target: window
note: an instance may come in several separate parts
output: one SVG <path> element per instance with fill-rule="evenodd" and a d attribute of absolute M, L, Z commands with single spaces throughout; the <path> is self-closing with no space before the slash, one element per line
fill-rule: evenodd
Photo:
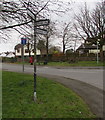
<path fill-rule="evenodd" d="M 34 54 L 34 49 L 32 51 Z"/>
<path fill-rule="evenodd" d="M 28 49 L 25 49 L 25 53 L 28 53 Z"/>
<path fill-rule="evenodd" d="M 20 50 L 18 48 L 17 53 L 20 53 Z"/>

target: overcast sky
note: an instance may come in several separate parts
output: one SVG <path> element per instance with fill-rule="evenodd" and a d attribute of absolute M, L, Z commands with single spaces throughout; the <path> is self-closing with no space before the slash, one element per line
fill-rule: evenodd
<path fill-rule="evenodd" d="M 14 46 L 19 43 L 20 43 L 21 39 L 20 41 L 21 36 L 20 38 L 16 33 L 12 32 L 11 36 L 11 40 L 7 41 L 6 43 L 0 42 L 0 53 L 10 51 L 14 51 Z M 71 0 L 74 1 L 75 1 L 76 5 L 79 6 L 83 4 L 81 3 L 87 2 L 88 6 L 92 7 L 90 8 L 94 7 L 96 2 L 100 2 L 103 0 Z M 70 0 L 63 0 L 61 1 L 67 2 L 71 1 Z M 65 18 L 66 18 L 66 17 L 65 16 Z"/>

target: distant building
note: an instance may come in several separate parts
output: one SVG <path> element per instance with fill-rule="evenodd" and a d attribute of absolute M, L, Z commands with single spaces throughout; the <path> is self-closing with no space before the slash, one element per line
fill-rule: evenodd
<path fill-rule="evenodd" d="M 97 49 L 97 45 L 92 45 L 84 43 L 85 44 L 80 45 L 77 50 L 78 53 L 79 51 L 79 54 L 86 53 L 91 53 L 96 54 L 97 52 L 100 53 L 99 45 L 98 47 L 98 51 Z M 105 45 L 103 45 L 103 51 L 105 51 Z"/>
<path fill-rule="evenodd" d="M 13 52 L 2 52 L 4 53 L 0 53 L 0 57 L 6 57 L 11 58 L 15 57 L 15 53 Z"/>
<path fill-rule="evenodd" d="M 15 53 L 11 52 L 8 52 L 7 56 L 6 57 L 10 58 L 14 58 L 15 57 Z"/>
<path fill-rule="evenodd" d="M 7 55 L 7 54 L 3 52 L 3 53 L 0 54 L 0 57 L 6 57 Z"/>
<path fill-rule="evenodd" d="M 24 45 L 24 56 L 26 56 L 26 57 L 30 55 L 33 56 L 34 56 L 34 47 L 31 45 L 27 46 L 29 45 L 28 44 Z M 15 55 L 16 57 L 20 57 L 22 54 L 22 44 L 19 44 L 15 46 Z M 40 50 L 36 49 L 36 55 L 40 55 Z M 28 48 L 29 48 L 29 49 L 28 50 Z"/>

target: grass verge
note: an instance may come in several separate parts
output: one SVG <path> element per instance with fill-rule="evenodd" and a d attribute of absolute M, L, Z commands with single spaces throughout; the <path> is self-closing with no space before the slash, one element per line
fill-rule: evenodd
<path fill-rule="evenodd" d="M 25 74 L 12 72 L 3 72 L 3 80 L 2 84 L 3 89 L 2 91 L 3 107 L 2 112 L 3 118 L 93 118 L 95 117 L 91 112 L 88 107 L 80 97 L 78 96 L 71 90 L 67 88 L 66 88 L 60 84 L 48 79 L 40 77 L 37 78 L 37 100 L 36 104 L 33 100 L 33 77 L 34 76 Z"/>
<path fill-rule="evenodd" d="M 83 66 L 87 67 L 85 66 L 89 67 L 90 65 L 90 67 L 95 66 L 95 67 L 100 66 L 105 66 L 105 62 L 99 62 L 97 65 L 97 61 L 79 61 L 74 63 L 62 62 L 48 62 L 47 66 L 57 66 L 68 67 L 66 66 L 71 67 L 69 66 L 73 67 L 74 65 L 74 67 L 76 66 L 85 67 Z M 45 65 L 41 62 L 40 64 L 38 62 L 37 65 Z M 18 62 L 15 64 L 22 64 L 22 62 Z M 29 65 L 30 63 L 25 62 L 25 64 Z"/>
<path fill-rule="evenodd" d="M 99 62 L 98 65 L 96 61 L 79 61 L 75 63 L 61 62 L 49 62 L 48 65 L 51 66 L 69 66 L 67 67 L 72 66 L 82 66 L 80 67 L 85 66 L 90 67 L 88 66 L 92 67 L 90 66 L 105 66 L 105 62 Z"/>

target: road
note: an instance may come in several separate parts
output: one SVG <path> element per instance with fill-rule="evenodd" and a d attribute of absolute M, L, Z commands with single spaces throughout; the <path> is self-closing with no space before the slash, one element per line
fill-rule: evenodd
<path fill-rule="evenodd" d="M 61 68 L 63 69 L 59 68 L 49 67 L 44 66 L 42 67 L 37 67 L 37 74 L 53 75 L 54 75 L 62 77 L 75 79 L 89 84 L 101 89 L 103 89 L 103 69 L 88 69 L 74 68 L 76 69 L 72 68 Z M 14 72 L 14 70 L 17 71 L 22 71 L 22 65 L 7 64 L 3 64 L 3 69 L 13 70 Z M 26 64 L 25 71 L 26 72 L 33 73 L 33 66 L 27 65 Z"/>
<path fill-rule="evenodd" d="M 93 68 L 89 69 L 85 68 L 82 67 L 82 68 L 77 67 L 73 68 L 74 67 L 68 68 L 69 67 L 63 68 L 52 67 L 42 66 L 37 66 L 37 74 L 41 76 L 47 77 L 56 81 L 59 82 L 67 87 L 72 89 L 74 91 L 85 100 L 85 101 L 89 106 L 93 113 L 94 113 L 99 117 L 103 117 L 103 71 L 105 71 L 101 68 L 99 69 Z M 11 71 L 22 72 L 22 65 L 10 64 L 4 64 L 3 62 L 2 66 L 3 70 Z M 28 73 L 33 74 L 33 66 L 29 65 L 25 65 L 25 73 Z"/>

